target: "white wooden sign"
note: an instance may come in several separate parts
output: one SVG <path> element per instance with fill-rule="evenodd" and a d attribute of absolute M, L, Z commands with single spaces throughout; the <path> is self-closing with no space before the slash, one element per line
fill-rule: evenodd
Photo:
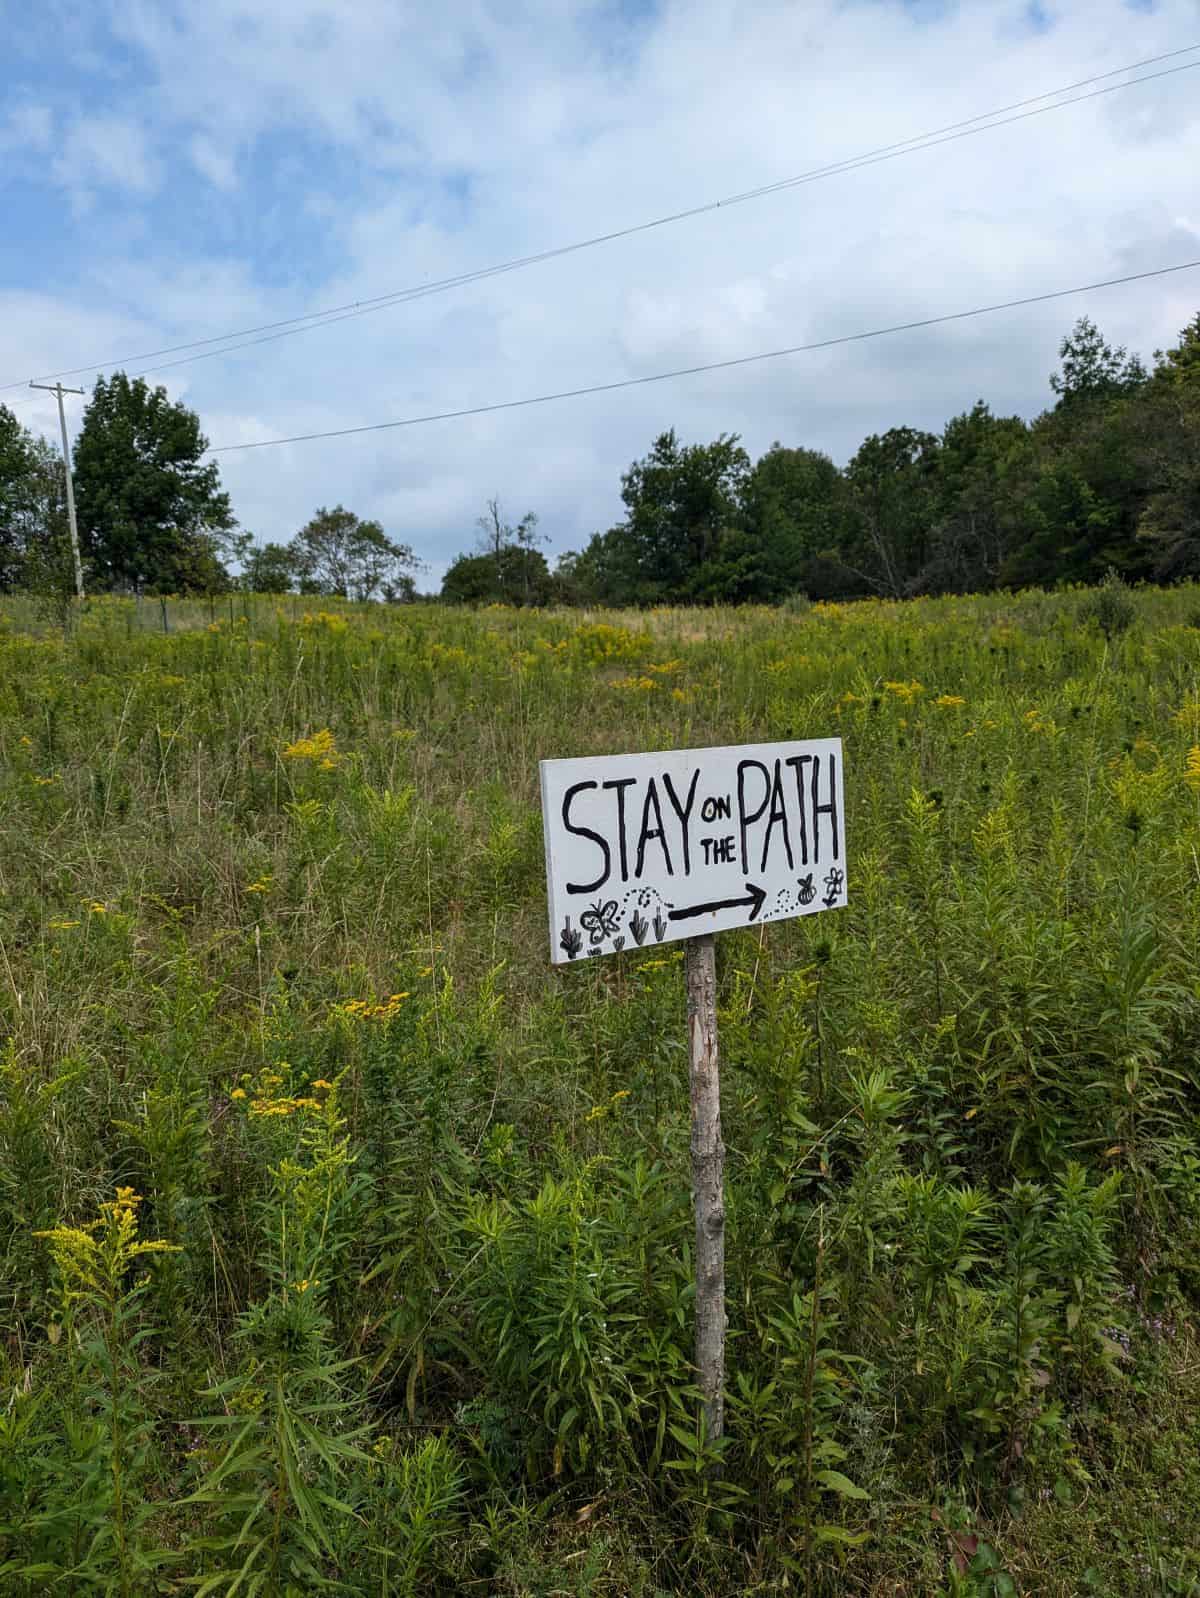
<path fill-rule="evenodd" d="M 825 739 L 717 748 L 545 761 L 540 765 L 552 956 L 559 963 L 844 906 L 847 897 L 841 740 Z"/>

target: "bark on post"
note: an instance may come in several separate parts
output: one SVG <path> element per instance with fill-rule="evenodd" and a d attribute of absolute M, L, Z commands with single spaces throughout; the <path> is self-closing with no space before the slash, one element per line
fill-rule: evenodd
<path fill-rule="evenodd" d="M 723 1167 L 725 1152 L 721 1134 L 717 1027 L 714 935 L 706 933 L 685 943 L 688 1015 L 691 1117 L 691 1155 L 696 1237 L 695 1260 L 695 1358 L 703 1400 L 708 1441 L 718 1440 L 723 1434 L 725 1308 Z"/>

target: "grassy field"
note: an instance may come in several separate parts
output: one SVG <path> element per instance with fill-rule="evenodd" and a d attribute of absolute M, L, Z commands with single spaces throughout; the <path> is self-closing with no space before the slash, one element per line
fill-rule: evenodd
<path fill-rule="evenodd" d="M 1080 594 L 608 615 L 366 607 L 261 598 L 168 606 L 94 601 L 65 638 L 15 601 L 0 612 L 0 1591 L 6 1594 L 586 1594 L 1159 1595 L 1200 1593 L 1200 1066 L 1200 590 L 1137 593 L 1134 626 L 1111 639 L 1079 618 Z M 538 758 L 826 735 L 845 739 L 850 908 L 722 937 L 719 958 L 728 1211 L 729 1430 L 719 1459 L 698 1439 L 691 1369 L 691 1233 L 683 982 L 678 948 L 550 969 L 537 786 Z"/>

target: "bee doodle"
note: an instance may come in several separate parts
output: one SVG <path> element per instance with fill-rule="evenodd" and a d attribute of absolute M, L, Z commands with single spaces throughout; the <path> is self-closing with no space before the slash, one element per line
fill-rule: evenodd
<path fill-rule="evenodd" d="M 800 904 L 806 905 L 812 902 L 816 895 L 816 889 L 813 879 L 814 874 L 810 873 L 804 877 L 798 879 L 797 895 Z"/>

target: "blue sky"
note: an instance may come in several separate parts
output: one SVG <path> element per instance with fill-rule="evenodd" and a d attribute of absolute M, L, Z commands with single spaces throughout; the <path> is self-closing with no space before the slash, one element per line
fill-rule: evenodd
<path fill-rule="evenodd" d="M 451 275 L 769 182 L 1200 38 L 1196 0 L 805 0 L 565 3 L 561 0 L 464 0 L 437 8 L 379 0 L 121 0 L 45 0 L 35 9 L 0 0 L 0 215 L 0 384 L 91 361 L 107 361 Z M 724 358 L 1200 256 L 1200 70 L 506 276 L 232 354 L 173 367 L 156 378 L 198 410 L 213 443 L 241 442 L 450 408 Z M 240 520 L 260 538 L 287 538 L 319 505 L 341 501 L 416 547 L 435 577 L 474 538 L 474 518 L 493 494 L 513 513 L 537 509 L 554 550 L 576 547 L 619 514 L 619 474 L 668 425 L 690 440 L 736 431 L 755 452 L 778 440 L 817 446 L 844 460 L 866 433 L 900 423 L 936 427 L 983 395 L 999 409 L 1032 414 L 1044 405 L 1059 337 L 1085 311 L 1113 338 L 1145 352 L 1169 340 L 1200 304 L 1200 274 L 864 346 L 506 416 L 221 457 Z M 45 395 L 0 393 L 29 424 L 49 431 L 56 420 Z"/>

